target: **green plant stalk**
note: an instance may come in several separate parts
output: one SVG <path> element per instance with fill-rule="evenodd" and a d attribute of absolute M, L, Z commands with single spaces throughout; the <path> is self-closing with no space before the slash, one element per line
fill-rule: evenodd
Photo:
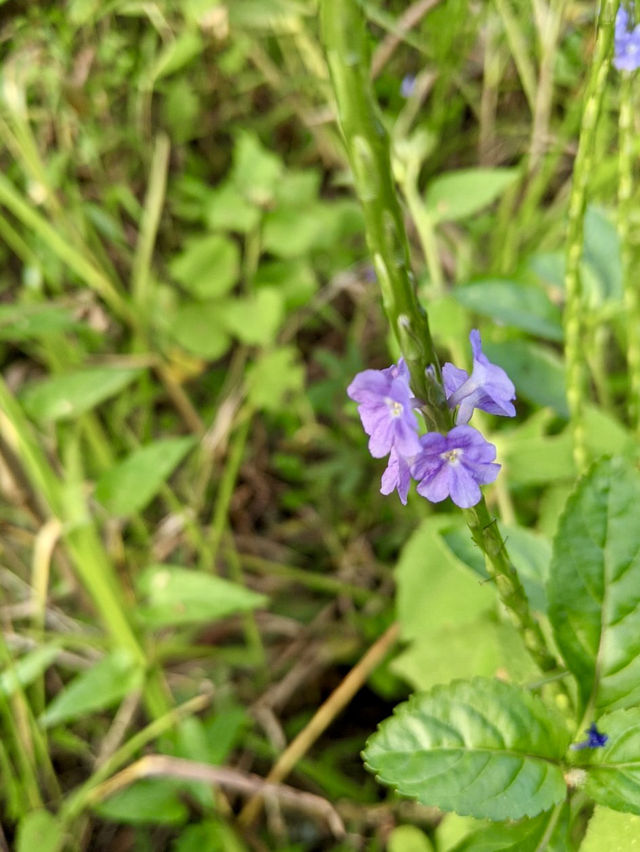
<path fill-rule="evenodd" d="M 446 404 L 437 357 L 431 337 L 426 313 L 418 302 L 409 266 L 409 251 L 401 212 L 392 180 L 388 138 L 379 118 L 368 75 L 369 64 L 364 21 L 356 0 L 323 0 L 321 6 L 323 36 L 338 109 L 338 115 L 354 177 L 356 189 L 363 207 L 368 245 L 373 256 L 387 316 L 409 367 L 414 391 L 425 403 L 424 411 L 429 427 L 446 432 L 453 426 L 452 415 Z M 523 587 L 509 558 L 501 535 L 483 500 L 472 509 L 466 510 L 465 516 L 474 540 L 486 555 L 489 572 L 496 584 L 497 591 L 533 658 L 543 671 L 558 669 L 558 664 L 547 648 L 541 629 L 531 614 Z"/>
<path fill-rule="evenodd" d="M 574 164 L 572 185 L 569 203 L 565 275 L 566 305 L 564 318 L 565 352 L 567 375 L 567 398 L 570 411 L 574 458 L 578 471 L 584 471 L 588 462 L 584 420 L 584 409 L 586 394 L 586 379 L 584 365 L 583 338 L 584 329 L 582 292 L 580 277 L 580 265 L 583 248 L 583 230 L 588 184 L 594 165 L 595 136 L 602 107 L 606 83 L 611 63 L 615 19 L 620 0 L 603 0 L 599 18 L 594 56 L 587 83 L 581 122 L 578 149 Z"/>
<path fill-rule="evenodd" d="M 625 72 L 622 76 L 620 91 L 619 134 L 619 146 L 618 221 L 618 230 L 621 248 L 621 258 L 627 329 L 627 357 L 629 386 L 628 397 L 628 412 L 631 427 L 640 438 L 640 294 L 638 290 L 638 280 L 632 271 L 632 251 L 630 237 L 630 222 L 633 205 L 632 195 L 633 189 L 634 136 L 633 121 L 633 84 L 636 74 Z"/>

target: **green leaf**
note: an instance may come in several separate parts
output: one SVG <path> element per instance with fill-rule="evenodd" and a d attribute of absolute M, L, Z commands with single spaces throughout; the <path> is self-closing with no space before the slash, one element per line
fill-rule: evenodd
<path fill-rule="evenodd" d="M 283 164 L 275 154 L 263 147 L 258 138 L 253 134 L 246 132 L 241 132 L 237 135 L 234 150 L 233 163 L 230 179 L 248 201 L 257 206 L 264 207 L 271 203 L 283 171 Z"/>
<path fill-rule="evenodd" d="M 221 234 L 214 234 L 187 240 L 185 249 L 170 262 L 170 274 L 196 298 L 205 300 L 224 295 L 232 288 L 237 279 L 239 271 L 239 253 L 237 245 L 229 238 Z"/>
<path fill-rule="evenodd" d="M 564 804 L 562 807 L 545 812 L 532 819 L 525 819 L 516 823 L 498 823 L 472 833 L 450 851 L 452 852 L 544 852 L 571 852 L 574 848 L 569 836 L 569 808 Z M 546 839 L 545 846 L 540 846 L 542 839 Z"/>
<path fill-rule="evenodd" d="M 267 598 L 237 584 L 203 572 L 166 564 L 149 566 L 138 579 L 137 586 L 139 593 L 146 598 L 147 603 L 139 608 L 138 614 L 147 625 L 155 628 L 213 621 L 232 614 L 249 611 L 266 606 Z"/>
<path fill-rule="evenodd" d="M 455 555 L 443 539 L 441 531 L 453 520 L 445 516 L 425 519 L 411 535 L 403 547 L 396 569 L 397 599 L 397 615 L 404 639 L 415 638 L 419 640 L 427 634 L 431 635 L 442 628 L 471 622 L 495 608 L 495 592 L 490 584 L 480 582 L 478 577 Z M 471 539 L 465 527 L 466 538 Z"/>
<path fill-rule="evenodd" d="M 60 654 L 60 647 L 55 643 L 38 647 L 13 662 L 12 666 L 5 669 L 0 675 L 0 695 L 11 696 L 18 688 L 27 686 L 42 674 Z"/>
<path fill-rule="evenodd" d="M 433 847 L 428 837 L 418 827 L 411 825 L 400 825 L 395 828 L 389 836 L 387 844 L 387 852 L 433 852 Z"/>
<path fill-rule="evenodd" d="M 280 409 L 288 395 L 301 391 L 304 384 L 304 367 L 299 363 L 297 350 L 291 346 L 285 346 L 264 354 L 247 372 L 247 380 L 248 398 L 251 405 L 258 409 L 275 412 Z"/>
<path fill-rule="evenodd" d="M 231 343 L 230 339 L 224 325 L 224 305 L 219 301 L 193 303 L 183 305 L 175 312 L 170 328 L 170 334 L 186 351 L 198 356 L 211 360 L 217 360 L 227 351 Z"/>
<path fill-rule="evenodd" d="M 597 284 L 591 293 L 587 292 L 587 298 L 595 307 L 607 301 L 620 301 L 622 297 L 622 277 L 620 243 L 617 229 L 601 208 L 590 205 L 586 212 L 584 223 L 584 262 L 592 268 L 596 278 Z"/>
<path fill-rule="evenodd" d="M 467 218 L 492 203 L 517 179 L 519 172 L 514 168 L 473 168 L 446 173 L 434 179 L 427 188 L 425 200 L 426 207 L 435 221 L 457 221 Z"/>
<path fill-rule="evenodd" d="M 165 46 L 157 58 L 150 75 L 152 81 L 166 77 L 182 69 L 200 54 L 204 48 L 203 41 L 197 32 L 186 30 Z"/>
<path fill-rule="evenodd" d="M 628 852 L 639 848 L 640 828 L 640 816 L 634 814 L 624 813 L 597 805 L 590 820 L 585 837 L 580 847 L 580 852 Z"/>
<path fill-rule="evenodd" d="M 181 784 L 173 779 L 145 779 L 137 781 L 124 790 L 115 794 L 92 809 L 103 819 L 126 824 L 180 825 L 186 821 L 190 811 L 180 797 Z"/>
<path fill-rule="evenodd" d="M 525 690 L 502 681 L 477 678 L 470 682 L 458 681 L 415 696 L 395 709 L 394 716 L 386 720 L 368 741 L 364 754 L 365 763 L 383 783 L 393 786 L 401 794 L 416 798 L 420 803 L 481 818 L 500 820 L 533 816 L 561 802 L 567 793 L 560 762 L 566 751 L 570 738 L 561 716 Z"/>
<path fill-rule="evenodd" d="M 483 348 L 490 361 L 494 362 L 505 369 L 516 387 L 518 395 L 538 405 L 551 407 L 558 414 L 563 417 L 568 417 L 568 408 L 566 398 L 564 364 L 554 352 L 541 346 L 522 340 L 515 340 L 498 343 L 486 343 Z"/>
<path fill-rule="evenodd" d="M 537 286 L 516 281 L 501 279 L 489 279 L 474 282 L 454 288 L 453 294 L 457 301 L 476 314 L 488 317 L 501 324 L 517 328 L 543 338 L 555 341 L 563 341 L 562 315 L 559 308 L 551 302 L 544 290 Z"/>
<path fill-rule="evenodd" d="M 33 419 L 42 422 L 71 419 L 89 410 L 120 391 L 142 372 L 136 368 L 112 367 L 90 367 L 50 377 L 28 387 L 22 394 L 21 398 L 26 411 Z"/>
<path fill-rule="evenodd" d="M 597 719 L 598 729 L 609 736 L 607 744 L 603 748 L 587 749 L 575 753 L 575 762 L 586 770 L 585 792 L 598 803 L 616 810 L 640 815 L 640 707 L 627 710 L 618 710 Z"/>
<path fill-rule="evenodd" d="M 236 232 L 245 234 L 256 228 L 261 217 L 260 209 L 246 200 L 239 188 L 229 180 L 209 193 L 204 209 L 204 215 L 205 221 L 209 228 Z"/>
<path fill-rule="evenodd" d="M 150 502 L 185 455 L 195 443 L 195 438 L 190 436 L 160 440 L 137 449 L 101 476 L 96 485 L 95 496 L 111 515 L 125 517 L 142 509 Z"/>
<path fill-rule="evenodd" d="M 233 334 L 242 342 L 249 345 L 267 345 L 275 340 L 283 315 L 283 305 L 282 294 L 275 288 L 263 287 L 255 295 L 243 298 L 236 298 L 225 303 L 223 307 L 223 320 L 228 331 Z"/>
<path fill-rule="evenodd" d="M 509 555 L 515 566 L 532 608 L 543 613 L 547 612 L 546 583 L 548 579 L 552 549 L 549 540 L 539 533 L 514 525 L 501 525 L 500 528 L 507 545 Z"/>
<path fill-rule="evenodd" d="M 261 287 L 277 288 L 283 299 L 288 310 L 307 305 L 317 289 L 318 284 L 312 267 L 304 260 L 297 259 L 293 260 L 261 262 L 254 279 L 254 285 L 258 291 Z"/>
<path fill-rule="evenodd" d="M 143 673 L 140 667 L 130 654 L 123 650 L 117 650 L 105 657 L 90 668 L 82 672 L 66 685 L 50 703 L 40 719 L 42 726 L 49 727 L 111 707 L 123 699 L 127 694 L 141 686 L 143 678 Z"/>
<path fill-rule="evenodd" d="M 38 809 L 26 814 L 20 821 L 17 831 L 17 836 L 15 848 L 16 852 L 57 852 L 62 847 L 65 834 L 63 826 L 48 810 Z"/>
<path fill-rule="evenodd" d="M 63 333 L 75 328 L 84 328 L 73 317 L 68 309 L 51 303 L 46 304 L 30 304 L 0 305 L 0 340 L 19 341 L 44 338 Z"/>
<path fill-rule="evenodd" d="M 596 463 L 568 501 L 555 537 L 548 587 L 549 614 L 557 644 L 569 669 L 576 678 L 582 708 L 589 706 L 597 714 L 606 709 L 632 706 L 640 700 L 640 527 L 637 514 L 640 501 L 640 476 L 626 460 L 617 458 Z"/>

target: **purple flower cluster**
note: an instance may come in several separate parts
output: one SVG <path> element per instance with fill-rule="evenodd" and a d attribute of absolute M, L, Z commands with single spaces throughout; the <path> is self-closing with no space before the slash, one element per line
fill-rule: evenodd
<path fill-rule="evenodd" d="M 469 334 L 474 358 L 471 375 L 447 362 L 442 370 L 448 406 L 452 409 L 457 407 L 456 426 L 446 434 L 431 431 L 419 437 L 416 413 L 421 404 L 412 394 L 409 384 L 409 371 L 404 361 L 383 370 L 365 370 L 357 375 L 347 389 L 348 396 L 359 404 L 358 409 L 364 430 L 369 436 L 369 450 L 375 459 L 389 455 L 388 464 L 381 481 L 381 493 L 386 495 L 397 489 L 401 502 L 406 505 L 411 478 L 417 479 L 417 492 L 432 502 L 440 502 L 449 496 L 459 507 L 468 508 L 476 504 L 481 498 L 480 486 L 494 481 L 501 466 L 495 463 L 496 449 L 477 430 L 467 424 L 475 408 L 506 416 L 514 416 L 515 388 L 503 369 L 488 361 L 482 350 L 479 332 L 475 329 Z"/>
<path fill-rule="evenodd" d="M 615 25 L 614 59 L 613 64 L 619 71 L 634 71 L 640 67 L 640 24 L 634 26 L 626 8 L 621 4 L 618 10 Z M 633 3 L 630 8 L 633 13 Z"/>

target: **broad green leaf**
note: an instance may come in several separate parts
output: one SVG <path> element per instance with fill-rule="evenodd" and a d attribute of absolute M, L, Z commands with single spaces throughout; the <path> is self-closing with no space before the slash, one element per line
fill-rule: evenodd
<path fill-rule="evenodd" d="M 247 848 L 230 826 L 221 820 L 210 818 L 199 823 L 186 826 L 182 829 L 172 845 L 171 852 L 247 852 Z"/>
<path fill-rule="evenodd" d="M 596 463 L 568 501 L 555 537 L 548 587 L 549 614 L 557 644 L 569 669 L 576 678 L 582 708 L 589 705 L 597 715 L 607 709 L 632 706 L 640 701 L 640 525 L 638 521 L 638 507 L 640 503 L 640 475 L 627 461 L 617 458 Z"/>
<path fill-rule="evenodd" d="M 275 340 L 283 315 L 283 302 L 281 293 L 275 287 L 263 287 L 255 295 L 237 298 L 225 302 L 222 308 L 223 320 L 228 331 L 233 334 L 241 341 L 249 345 L 267 345 Z"/>
<path fill-rule="evenodd" d="M 79 674 L 63 688 L 61 692 L 52 700 L 39 720 L 43 726 L 49 727 L 111 707 L 123 699 L 128 693 L 142 686 L 143 672 L 134 659 L 126 651 L 118 650 L 108 655 L 95 665 Z"/>
<path fill-rule="evenodd" d="M 563 341 L 562 317 L 560 309 L 550 301 L 544 290 L 537 286 L 516 281 L 501 279 L 489 279 L 472 282 L 466 285 L 456 287 L 453 293 L 457 301 L 476 314 L 488 317 L 503 325 L 510 326 L 553 341 Z"/>
<path fill-rule="evenodd" d="M 88 367 L 79 370 L 52 376 L 30 386 L 22 393 L 21 398 L 27 413 L 34 419 L 41 422 L 71 419 L 91 409 L 100 403 L 119 392 L 142 372 L 136 368 L 112 367 Z"/>
<path fill-rule="evenodd" d="M 194 444 L 195 439 L 189 436 L 159 440 L 135 450 L 123 460 L 107 471 L 98 480 L 95 491 L 95 498 L 114 516 L 126 517 L 144 508 L 154 497 L 179 463 Z"/>
<path fill-rule="evenodd" d="M 595 808 L 589 823 L 586 835 L 580 847 L 580 852 L 635 852 L 640 849 L 640 816 L 628 813 L 622 813 L 599 805 Z"/>
<path fill-rule="evenodd" d="M 283 172 L 283 165 L 280 159 L 271 151 L 264 147 L 256 136 L 247 132 L 242 132 L 237 135 L 234 149 L 233 162 L 230 179 L 246 200 L 257 206 L 265 207 L 271 203 L 274 197 L 277 185 Z"/>
<path fill-rule="evenodd" d="M 209 228 L 243 233 L 247 233 L 256 228 L 262 214 L 258 207 L 246 200 L 239 188 L 232 181 L 227 181 L 209 194 L 204 210 L 205 221 Z"/>
<path fill-rule="evenodd" d="M 516 431 L 513 435 L 506 434 L 498 436 L 499 449 L 498 456 L 511 483 L 522 485 L 547 485 L 560 480 L 573 480 L 577 474 L 572 454 L 573 448 L 572 438 L 569 430 L 558 435 L 529 437 Z"/>
<path fill-rule="evenodd" d="M 604 805 L 615 810 L 640 815 L 640 707 L 627 710 L 618 710 L 597 719 L 598 730 L 608 735 L 609 739 L 604 747 L 576 752 L 575 762 L 586 771 L 585 792 L 600 805 Z"/>
<path fill-rule="evenodd" d="M 247 373 L 248 400 L 254 408 L 275 412 L 279 410 L 287 396 L 301 391 L 304 384 L 304 367 L 299 363 L 297 350 L 293 347 L 287 346 L 276 349 L 261 356 L 250 368 Z"/>
<path fill-rule="evenodd" d="M 531 817 L 561 802 L 567 793 L 560 761 L 567 749 L 569 737 L 562 717 L 534 695 L 516 686 L 497 680 L 477 678 L 472 681 L 456 681 L 412 698 L 396 708 L 393 716 L 385 721 L 368 741 L 363 757 L 368 768 L 376 773 L 380 781 L 425 804 L 480 818 L 499 820 Z"/>
<path fill-rule="evenodd" d="M 103 819 L 126 824 L 142 824 L 179 825 L 185 822 L 189 813 L 187 806 L 180 798 L 181 783 L 171 779 L 158 778 L 140 780 L 96 806 L 92 809 Z"/>
<path fill-rule="evenodd" d="M 397 614 L 404 639 L 415 638 L 419 640 L 442 628 L 471 622 L 495 607 L 495 592 L 490 584 L 484 583 L 457 558 L 443 539 L 441 531 L 451 520 L 444 516 L 425 519 L 411 535 L 402 549 L 396 569 L 397 599 Z"/>
<path fill-rule="evenodd" d="M 170 334 L 186 351 L 198 356 L 212 360 L 217 360 L 227 351 L 231 343 L 229 336 L 224 326 L 224 307 L 220 301 L 184 304 L 175 312 L 170 328 Z"/>
<path fill-rule="evenodd" d="M 424 635 L 417 638 L 394 659 L 391 666 L 393 672 L 411 684 L 413 688 L 420 691 L 428 689 L 438 684 L 461 678 L 470 678 L 476 675 L 494 676 L 503 662 L 495 619 L 484 613 L 473 621 L 466 621 L 434 627 L 426 621 Z"/>
<path fill-rule="evenodd" d="M 486 343 L 483 348 L 489 360 L 504 368 L 517 388 L 517 395 L 539 405 L 552 407 L 561 417 L 568 417 L 568 408 L 566 398 L 564 364 L 556 354 L 549 349 L 524 340 L 516 340 L 499 343 Z"/>
<path fill-rule="evenodd" d="M 267 598 L 240 585 L 210 574 L 173 565 L 152 565 L 147 568 L 139 578 L 137 584 L 138 591 L 146 600 L 146 604 L 139 607 L 138 615 L 148 625 L 154 628 L 213 621 L 232 614 L 249 611 L 265 606 Z"/>
<path fill-rule="evenodd" d="M 20 821 L 18 826 L 15 850 L 19 852 L 58 852 L 63 846 L 65 832 L 61 823 L 48 810 L 41 809 L 28 812 Z"/>
<path fill-rule="evenodd" d="M 205 300 L 224 295 L 232 288 L 237 279 L 239 270 L 239 250 L 232 240 L 221 234 L 213 234 L 188 240 L 185 249 L 170 262 L 171 275 L 196 298 Z"/>
<path fill-rule="evenodd" d="M 265 217 L 263 236 L 263 242 L 265 250 L 280 257 L 287 258 L 301 257 L 309 252 L 323 240 L 325 232 L 323 217 L 324 207 L 320 203 L 312 204 L 310 209 L 297 206 L 280 206 Z"/>
<path fill-rule="evenodd" d="M 457 221 L 466 218 L 483 209 L 494 201 L 517 179 L 519 172 L 513 168 L 473 168 L 446 173 L 434 179 L 427 188 L 425 200 L 426 207 L 436 221 Z"/>
<path fill-rule="evenodd" d="M 574 848 L 569 836 L 569 810 L 566 804 L 543 813 L 532 819 L 525 819 L 515 823 L 497 823 L 472 833 L 449 852 L 573 852 Z M 540 845 L 544 838 L 547 841 L 544 846 Z"/>
<path fill-rule="evenodd" d="M 272 288 L 277 288 L 283 299 L 287 309 L 290 310 L 308 304 L 318 285 L 313 269 L 307 261 L 300 259 L 262 262 L 257 270 L 254 280 L 254 285 L 257 290 L 263 287 Z"/>
<path fill-rule="evenodd" d="M 433 847 L 428 837 L 417 826 L 411 825 L 401 825 L 394 828 L 389 837 L 387 843 L 387 852 L 433 852 Z"/>
<path fill-rule="evenodd" d="M 24 687 L 30 684 L 44 672 L 57 657 L 60 652 L 60 647 L 56 644 L 48 644 L 36 648 L 13 662 L 12 668 L 6 668 L 0 675 L 0 695 L 10 696 L 20 687 Z"/>

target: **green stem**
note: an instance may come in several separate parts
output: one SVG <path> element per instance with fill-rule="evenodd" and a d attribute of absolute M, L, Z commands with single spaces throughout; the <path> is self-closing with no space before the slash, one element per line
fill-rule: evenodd
<path fill-rule="evenodd" d="M 627 357 L 629 380 L 628 410 L 631 428 L 640 436 L 640 295 L 636 281 L 632 273 L 632 255 L 630 235 L 630 224 L 633 207 L 632 193 L 633 189 L 634 134 L 633 121 L 633 81 L 635 75 L 624 72 L 620 92 L 619 134 L 618 230 L 621 247 L 622 270 L 627 326 Z"/>
<path fill-rule="evenodd" d="M 423 410 L 429 427 L 446 433 L 453 425 L 452 415 L 447 406 L 441 383 L 440 370 L 425 311 L 418 302 L 409 265 L 409 251 L 401 213 L 392 180 L 388 136 L 379 118 L 368 74 L 369 64 L 364 22 L 357 0 L 323 0 L 321 6 L 324 41 L 337 103 L 338 116 L 354 178 L 357 193 L 363 206 L 368 245 L 373 256 L 387 316 L 410 370 L 413 389 L 425 402 Z M 465 513 L 474 540 L 486 555 L 488 567 L 500 597 L 523 636 L 526 645 L 543 672 L 558 668 L 557 663 L 547 648 L 542 632 L 530 612 L 525 592 L 509 557 L 496 522 L 492 520 L 483 500 Z"/>
<path fill-rule="evenodd" d="M 603 102 L 606 82 L 611 63 L 615 19 L 620 0 L 603 0 L 599 18 L 595 50 L 587 84 L 581 123 L 578 149 L 575 160 L 569 207 L 565 274 L 566 304 L 564 323 L 565 335 L 565 353 L 567 368 L 567 398 L 570 410 L 574 457 L 578 471 L 584 471 L 588 461 L 585 437 L 584 410 L 586 395 L 583 343 L 584 326 L 580 268 L 583 246 L 583 231 L 588 182 L 594 168 L 595 136 Z"/>

